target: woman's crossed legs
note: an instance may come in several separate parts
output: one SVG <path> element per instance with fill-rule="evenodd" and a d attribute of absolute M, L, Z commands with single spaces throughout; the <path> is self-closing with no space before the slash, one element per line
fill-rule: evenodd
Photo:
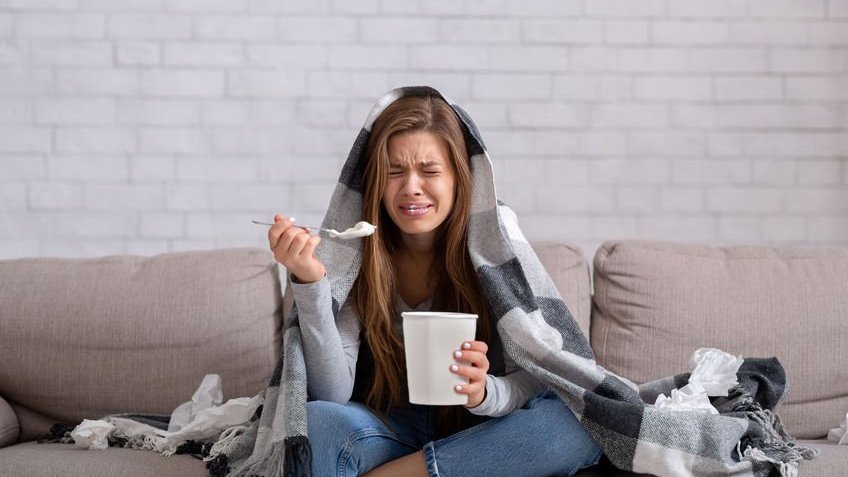
<path fill-rule="evenodd" d="M 602 451 L 566 406 L 553 392 L 546 391 L 529 400 L 523 407 L 505 416 L 491 419 L 443 439 L 432 441 L 429 408 L 415 405 L 410 409 L 391 413 L 388 417 L 390 428 L 366 406 L 355 401 L 343 405 L 320 401 L 307 402 L 308 431 L 313 451 L 313 474 L 317 477 L 345 477 L 361 475 L 383 464 L 422 450 L 427 472 L 431 477 L 497 476 L 516 477 L 567 476 L 597 462 Z"/>

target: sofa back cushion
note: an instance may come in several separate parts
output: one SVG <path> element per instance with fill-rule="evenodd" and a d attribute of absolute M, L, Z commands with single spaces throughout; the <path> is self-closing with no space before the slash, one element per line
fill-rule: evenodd
<path fill-rule="evenodd" d="M 31 258 L 0 261 L 0 397 L 10 402 L 21 420 L 21 441 L 47 431 L 50 421 L 80 422 L 84 418 L 95 419 L 114 412 L 171 413 L 177 405 L 189 399 L 207 372 L 220 374 L 225 399 L 254 395 L 266 386 L 278 357 L 281 295 L 276 263 L 270 252 L 257 248 L 235 248 L 218 250 L 171 253 L 149 257 L 122 255 L 93 258 Z"/>
<path fill-rule="evenodd" d="M 594 294 L 591 330 L 591 341 L 599 363 L 616 373 L 640 383 L 668 375 L 687 371 L 688 358 L 698 347 L 715 347 L 743 357 L 777 357 L 785 368 L 791 391 L 779 411 L 790 433 L 801 438 L 822 438 L 830 428 L 838 427 L 848 409 L 848 325 L 848 249 L 751 246 L 720 247 L 643 241 L 622 241 L 604 243 L 594 257 Z"/>
<path fill-rule="evenodd" d="M 589 338 L 589 330 L 591 307 L 591 277 L 587 260 L 582 250 L 579 246 L 562 242 L 541 241 L 531 243 L 532 247 L 550 276 L 556 287 L 584 334 Z"/>

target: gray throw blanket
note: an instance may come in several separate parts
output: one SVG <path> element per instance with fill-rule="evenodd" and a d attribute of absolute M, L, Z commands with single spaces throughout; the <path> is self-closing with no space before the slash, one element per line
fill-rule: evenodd
<path fill-rule="evenodd" d="M 361 220 L 361 188 L 366 159 L 365 150 L 373 122 L 388 105 L 402 96 L 433 95 L 443 98 L 455 110 L 465 127 L 467 148 L 473 176 L 472 207 L 467 240 L 471 257 L 507 355 L 557 393 L 604 450 L 605 454 L 617 468 L 662 476 L 796 476 L 800 460 L 814 457 L 815 450 L 794 446 L 772 409 L 781 401 L 788 389 L 783 369 L 776 359 L 746 359 L 738 372 L 739 384 L 725 397 L 711 399 L 721 414 L 664 411 L 645 403 L 686 384 L 689 374 L 668 377 L 638 387 L 597 365 L 588 342 L 520 229 L 514 212 L 497 200 L 491 161 L 476 126 L 466 112 L 430 87 L 406 87 L 392 90 L 378 100 L 354 142 L 321 227 L 343 230 Z M 309 476 L 311 457 L 306 418 L 307 382 L 296 303 L 284 325 L 284 349 L 267 389 L 261 392 L 265 404 L 247 424 L 224 432 L 211 449 L 205 448 L 212 476 Z M 332 292 L 334 314 L 346 299 L 359 272 L 361 261 L 361 240 L 342 240 L 325 237 L 316 253 L 326 266 Z"/>

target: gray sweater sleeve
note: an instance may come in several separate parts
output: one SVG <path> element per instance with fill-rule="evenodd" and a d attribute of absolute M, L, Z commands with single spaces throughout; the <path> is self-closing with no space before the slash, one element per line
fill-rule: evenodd
<path fill-rule="evenodd" d="M 545 388 L 544 384 L 525 370 L 519 367 L 506 354 L 504 355 L 506 374 L 499 377 L 488 374 L 486 382 L 486 396 L 480 404 L 473 408 L 466 408 L 473 414 L 494 417 L 503 416 L 523 406 L 527 401 Z"/>
<path fill-rule="evenodd" d="M 307 376 L 307 392 L 312 399 L 330 401 L 343 404 L 350 400 L 353 388 L 359 345 L 360 325 L 349 299 L 342 306 L 336 319 L 333 318 L 331 290 L 326 275 L 321 281 L 307 284 L 291 283 L 293 296 L 297 306 L 302 337 Z"/>

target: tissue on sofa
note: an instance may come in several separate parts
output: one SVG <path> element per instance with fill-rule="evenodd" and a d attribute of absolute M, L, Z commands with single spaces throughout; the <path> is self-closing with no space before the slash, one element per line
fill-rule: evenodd
<path fill-rule="evenodd" d="M 94 420 L 84 419 L 82 423 L 75 427 L 71 433 L 71 436 L 74 440 L 75 445 L 91 450 L 105 450 L 108 446 L 108 438 L 114 431 L 116 427 L 114 424 L 101 420 Z"/>
<path fill-rule="evenodd" d="M 848 415 L 847 413 L 845 418 L 839 428 L 832 429 L 828 432 L 827 437 L 828 441 L 836 442 L 841 445 L 848 445 Z"/>

